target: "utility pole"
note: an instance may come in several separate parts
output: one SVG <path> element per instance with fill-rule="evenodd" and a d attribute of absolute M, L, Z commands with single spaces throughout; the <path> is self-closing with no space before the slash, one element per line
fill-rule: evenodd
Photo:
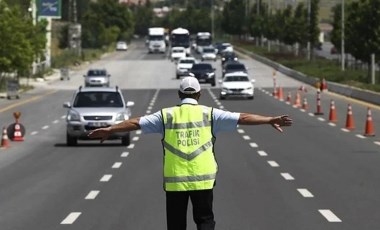
<path fill-rule="evenodd" d="M 310 60 L 311 60 L 311 41 L 310 43 L 311 36 L 310 32 L 311 28 L 311 0 L 307 0 L 308 2 L 307 8 L 308 12 L 308 34 L 307 51 L 307 59 Z"/>
<path fill-rule="evenodd" d="M 215 31 L 214 30 L 214 0 L 211 0 L 211 32 L 212 40 L 214 40 L 214 35 Z"/>
<path fill-rule="evenodd" d="M 345 21 L 345 16 L 344 12 L 345 10 L 344 8 L 345 2 L 346 1 L 342 0 L 341 13 L 341 18 L 342 16 L 341 23 L 342 23 L 341 28 L 341 67 L 342 71 L 345 71 Z"/>

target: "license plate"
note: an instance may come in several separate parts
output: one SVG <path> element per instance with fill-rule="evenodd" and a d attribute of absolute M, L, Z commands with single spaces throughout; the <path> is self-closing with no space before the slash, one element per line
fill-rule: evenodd
<path fill-rule="evenodd" d="M 90 122 L 89 121 L 88 126 L 95 127 L 102 127 L 107 126 L 109 125 L 105 122 Z"/>
<path fill-rule="evenodd" d="M 199 82 L 206 82 L 206 79 L 198 79 Z"/>

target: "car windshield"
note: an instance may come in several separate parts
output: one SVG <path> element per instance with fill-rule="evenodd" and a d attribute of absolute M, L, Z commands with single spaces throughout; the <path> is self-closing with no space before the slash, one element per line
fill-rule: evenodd
<path fill-rule="evenodd" d="M 206 70 L 210 69 L 211 71 L 212 67 L 210 64 L 195 64 L 197 65 L 193 65 L 192 69 L 195 70 L 203 70 L 207 69 Z"/>
<path fill-rule="evenodd" d="M 179 64 L 180 63 L 187 64 L 194 64 L 195 62 L 195 60 L 185 59 L 187 60 L 180 60 Z"/>
<path fill-rule="evenodd" d="M 230 64 L 226 66 L 226 69 L 229 70 L 245 70 L 245 66 L 241 64 Z"/>
<path fill-rule="evenodd" d="M 181 53 L 185 51 L 181 49 L 173 49 L 173 51 L 171 52 L 176 53 Z"/>
<path fill-rule="evenodd" d="M 104 76 L 106 75 L 106 71 L 104 70 L 89 70 L 87 75 L 90 76 Z"/>
<path fill-rule="evenodd" d="M 78 93 L 74 101 L 73 106 L 74 107 L 123 107 L 123 103 L 120 94 L 116 92 L 81 92 L 79 93 Z"/>
<path fill-rule="evenodd" d="M 227 76 L 224 81 L 227 82 L 232 82 L 236 81 L 245 82 L 249 81 L 249 80 L 247 76 Z"/>
<path fill-rule="evenodd" d="M 213 53 L 216 51 L 212 48 L 203 48 L 203 52 L 206 53 Z"/>

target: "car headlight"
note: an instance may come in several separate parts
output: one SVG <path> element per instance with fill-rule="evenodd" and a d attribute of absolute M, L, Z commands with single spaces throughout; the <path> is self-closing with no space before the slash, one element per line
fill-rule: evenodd
<path fill-rule="evenodd" d="M 128 115 L 126 113 L 122 112 L 120 114 L 119 112 L 116 116 L 115 121 L 123 121 L 128 119 Z"/>
<path fill-rule="evenodd" d="M 79 113 L 73 110 L 70 110 L 68 113 L 67 117 L 67 121 L 80 121 L 80 117 Z"/>
<path fill-rule="evenodd" d="M 225 61 L 225 58 L 222 58 L 222 61 Z"/>
<path fill-rule="evenodd" d="M 209 78 L 214 76 L 216 74 L 214 73 L 208 73 L 208 76 Z"/>
<path fill-rule="evenodd" d="M 237 61 L 237 57 L 235 57 L 234 60 Z"/>

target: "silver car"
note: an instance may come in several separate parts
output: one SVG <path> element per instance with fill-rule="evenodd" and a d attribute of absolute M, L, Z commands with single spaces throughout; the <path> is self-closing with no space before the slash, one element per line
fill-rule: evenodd
<path fill-rule="evenodd" d="M 110 79 L 111 75 L 108 73 L 106 69 L 89 69 L 86 75 L 84 75 L 85 82 L 85 86 L 88 87 L 93 87 L 91 86 L 98 87 L 98 86 L 105 87 L 109 87 L 110 85 Z"/>
<path fill-rule="evenodd" d="M 135 104 L 131 101 L 125 102 L 122 93 L 118 87 L 83 87 L 85 88 L 80 87 L 74 94 L 72 102 L 65 102 L 63 106 L 68 109 L 67 115 L 66 119 L 67 123 L 66 142 L 68 146 L 72 146 L 76 145 L 78 140 L 88 140 L 87 134 L 88 136 L 89 131 L 102 127 L 107 127 L 121 122 L 130 118 L 131 114 L 130 108 Z M 126 146 L 130 144 L 130 136 L 129 131 L 125 133 L 115 133 L 108 139 L 120 139 L 122 144 Z"/>

